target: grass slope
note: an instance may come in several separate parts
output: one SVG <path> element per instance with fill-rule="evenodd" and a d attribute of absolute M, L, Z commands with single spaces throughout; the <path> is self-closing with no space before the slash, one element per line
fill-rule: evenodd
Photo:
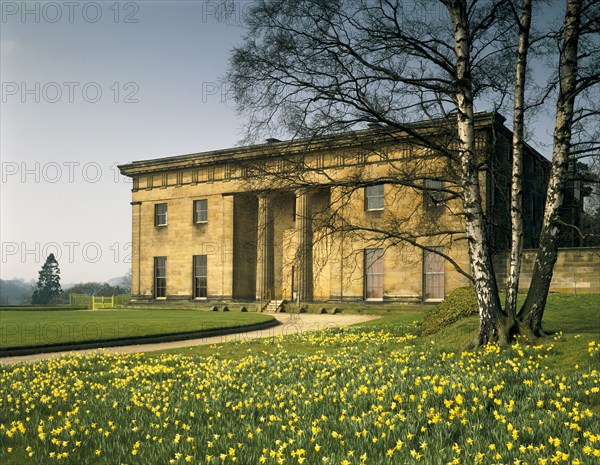
<path fill-rule="evenodd" d="M 209 330 L 253 324 L 270 320 L 273 316 L 253 313 L 212 312 L 189 310 L 144 309 L 146 310 L 50 310 L 41 312 L 36 310 L 0 311 L 0 348 L 26 347 L 87 341 L 108 340 L 156 335 Z"/>
<path fill-rule="evenodd" d="M 543 328 L 551 336 L 538 340 L 539 344 L 553 345 L 555 360 L 558 369 L 571 369 L 578 363 L 584 363 L 588 362 L 587 349 L 589 342 L 600 340 L 600 295 L 595 294 L 587 295 L 574 295 L 553 293 L 549 295 L 543 319 Z M 435 334 L 423 338 L 424 342 L 437 344 L 441 349 L 450 351 L 459 350 L 467 346 L 471 343 L 478 328 L 478 316 L 471 316 L 445 327 Z"/>

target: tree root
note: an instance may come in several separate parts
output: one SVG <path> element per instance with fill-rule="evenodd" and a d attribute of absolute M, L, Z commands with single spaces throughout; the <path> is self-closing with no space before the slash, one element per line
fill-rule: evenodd
<path fill-rule="evenodd" d="M 516 321 L 513 317 L 507 316 L 502 316 L 486 327 L 480 327 L 479 333 L 477 339 L 476 346 L 481 347 L 489 343 L 496 343 L 503 348 L 509 347 L 514 337 Z"/>
<path fill-rule="evenodd" d="M 528 344 L 534 344 L 543 339 L 551 335 L 540 328 L 535 328 L 530 322 L 521 320 L 510 316 L 504 316 L 496 321 L 494 325 L 490 325 L 486 328 L 480 327 L 479 332 L 473 343 L 468 345 L 471 348 L 478 348 L 490 343 L 496 343 L 503 349 L 511 346 L 519 335 Z"/>

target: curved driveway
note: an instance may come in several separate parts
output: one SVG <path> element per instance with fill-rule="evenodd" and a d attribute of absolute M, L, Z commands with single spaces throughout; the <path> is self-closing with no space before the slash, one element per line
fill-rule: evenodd
<path fill-rule="evenodd" d="M 268 329 L 244 332 L 219 336 L 201 338 L 160 343 L 121 346 L 101 349 L 110 353 L 130 353 L 147 352 L 214 344 L 243 339 L 253 339 L 293 334 L 308 331 L 323 329 L 329 327 L 347 326 L 371 320 L 380 317 L 372 315 L 291 314 L 281 313 L 273 315 L 282 324 Z M 99 349 L 87 349 L 62 352 L 47 353 L 0 358 L 0 364 L 11 364 L 21 362 L 34 362 L 51 358 L 58 357 L 72 353 L 89 354 Z"/>

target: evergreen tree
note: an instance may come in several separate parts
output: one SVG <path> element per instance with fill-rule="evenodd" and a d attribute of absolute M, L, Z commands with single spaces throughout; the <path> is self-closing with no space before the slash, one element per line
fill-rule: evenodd
<path fill-rule="evenodd" d="M 38 281 L 32 295 L 32 304 L 47 304 L 55 297 L 61 294 L 62 291 L 60 283 L 60 271 L 58 263 L 53 254 L 50 254 L 47 258 L 39 273 Z"/>

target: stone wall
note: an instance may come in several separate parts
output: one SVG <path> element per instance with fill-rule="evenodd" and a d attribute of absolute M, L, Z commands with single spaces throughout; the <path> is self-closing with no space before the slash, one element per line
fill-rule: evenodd
<path fill-rule="evenodd" d="M 600 293 L 600 248 L 560 248 L 555 266 L 550 292 L 577 293 Z M 534 262 L 537 250 L 523 250 L 523 256 L 520 283 L 520 289 L 526 291 L 530 285 Z M 495 266 L 499 284 L 504 288 L 506 284 L 506 272 L 508 264 L 508 254 L 500 254 L 495 257 Z"/>

